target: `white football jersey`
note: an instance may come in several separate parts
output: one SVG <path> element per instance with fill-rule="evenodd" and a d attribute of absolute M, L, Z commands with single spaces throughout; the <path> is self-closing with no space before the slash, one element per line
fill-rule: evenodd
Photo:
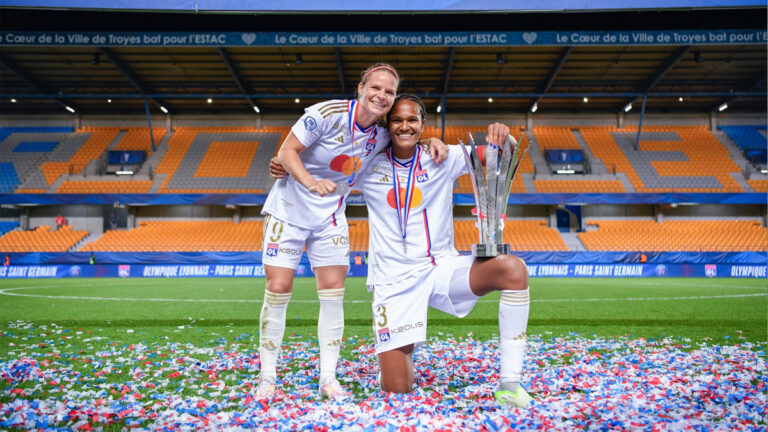
<path fill-rule="evenodd" d="M 387 129 L 375 124 L 363 129 L 356 123 L 358 103 L 356 100 L 331 100 L 308 107 L 303 115 L 290 130 L 307 149 L 300 152 L 299 156 L 306 170 L 316 179 L 328 179 L 338 184 L 337 192 L 323 197 L 311 192 L 289 175 L 276 181 L 269 194 L 263 207 L 262 214 L 271 214 L 279 219 L 303 228 L 312 229 L 330 224 L 334 225 L 345 210 L 345 200 L 351 187 L 356 183 L 358 173 L 367 168 L 374 155 L 389 144 L 389 137 Z"/>
<path fill-rule="evenodd" d="M 458 254 L 454 246 L 453 221 L 453 186 L 456 179 L 467 172 L 464 156 L 459 146 L 448 146 L 448 157 L 441 165 L 435 165 L 429 154 L 417 147 L 418 160 L 404 162 L 390 158 L 389 149 L 376 155 L 368 169 L 361 173 L 357 186 L 364 194 L 369 216 L 369 242 L 368 285 L 392 283 L 436 265 L 441 259 Z M 410 201 L 410 212 L 396 211 L 397 206 L 405 208 L 405 201 Z M 395 197 L 395 187 L 398 182 L 402 198 Z M 401 223 L 406 225 L 405 239 L 402 234 Z M 393 167 L 398 179 L 393 179 Z"/>

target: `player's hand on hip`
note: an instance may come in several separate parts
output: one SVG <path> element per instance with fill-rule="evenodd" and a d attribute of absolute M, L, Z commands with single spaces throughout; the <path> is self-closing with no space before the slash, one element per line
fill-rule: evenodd
<path fill-rule="evenodd" d="M 336 183 L 335 183 L 328 179 L 323 179 L 319 180 L 315 180 L 315 182 L 308 187 L 308 190 L 321 196 L 325 196 L 335 191 L 337 187 Z"/>
<path fill-rule="evenodd" d="M 489 124 L 485 140 L 487 144 L 492 144 L 496 147 L 502 146 L 507 139 L 510 131 L 509 127 L 503 124 L 499 123 L 493 123 Z"/>
<path fill-rule="evenodd" d="M 439 139 L 435 138 L 429 138 L 421 142 L 425 149 L 429 152 L 432 159 L 435 164 L 439 164 L 446 160 L 448 156 L 448 148 L 446 144 Z"/>
<path fill-rule="evenodd" d="M 273 157 L 270 161 L 268 171 L 271 177 L 275 179 L 279 179 L 285 177 L 287 174 L 287 172 L 282 165 L 277 157 Z"/>

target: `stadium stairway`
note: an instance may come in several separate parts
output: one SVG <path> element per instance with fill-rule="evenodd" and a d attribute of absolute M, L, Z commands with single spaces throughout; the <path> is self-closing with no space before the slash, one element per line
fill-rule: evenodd
<path fill-rule="evenodd" d="M 730 158 L 742 169 L 742 173 L 730 173 L 735 181 L 744 188 L 745 192 L 762 192 L 755 189 L 747 180 L 765 180 L 766 176 L 755 169 L 752 165 L 746 158 L 742 149 L 726 134 L 722 130 L 713 131 L 713 135 L 728 149 Z"/>
<path fill-rule="evenodd" d="M 587 249 L 585 245 L 581 241 L 579 238 L 578 233 L 574 232 L 561 232 L 560 235 L 568 248 L 569 251 L 586 251 Z"/>
<path fill-rule="evenodd" d="M 98 240 L 103 234 L 99 233 L 91 233 L 90 233 L 82 239 L 73 245 L 67 250 L 70 252 L 75 252 L 79 251 L 82 246 L 91 242 Z"/>
<path fill-rule="evenodd" d="M 543 156 L 543 153 L 537 140 L 534 133 L 529 133 L 525 134 L 528 138 L 530 145 L 528 152 L 534 167 L 534 175 L 538 176 L 545 173 L 549 173 L 549 168 L 548 164 Z M 535 192 L 535 188 L 532 181 L 534 176 L 531 176 L 531 187 L 526 186 L 526 192 Z"/>
<path fill-rule="evenodd" d="M 610 173 L 601 159 L 595 157 L 587 143 L 579 130 L 574 130 L 572 132 L 576 140 L 579 144 L 580 148 L 584 155 L 585 159 L 588 163 L 590 168 L 590 173 L 597 175 L 610 174 Z"/>
<path fill-rule="evenodd" d="M 159 174 L 155 171 L 157 166 L 165 155 L 169 148 L 168 143 L 174 133 L 166 133 L 160 142 L 156 145 L 156 149 L 147 159 L 140 169 L 137 174 L 144 175 L 153 180 L 153 184 L 148 193 L 156 193 L 165 182 L 167 174 Z M 150 169 L 152 173 L 150 177 Z"/>

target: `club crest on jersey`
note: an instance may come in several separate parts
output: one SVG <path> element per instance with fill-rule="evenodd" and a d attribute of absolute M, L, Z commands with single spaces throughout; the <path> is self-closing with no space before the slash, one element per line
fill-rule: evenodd
<path fill-rule="evenodd" d="M 275 243 L 268 243 L 266 252 L 268 256 L 277 256 L 279 248 L 279 244 Z"/>
<path fill-rule="evenodd" d="M 417 182 L 422 183 L 427 181 L 428 179 L 428 175 L 426 170 L 418 170 L 413 173 L 416 177 Z"/>
<path fill-rule="evenodd" d="M 390 333 L 388 327 L 384 327 L 384 328 L 378 330 L 378 337 L 380 342 L 386 342 L 390 340 Z"/>
<path fill-rule="evenodd" d="M 317 123 L 315 119 L 310 116 L 308 116 L 304 118 L 303 122 L 306 130 L 308 131 L 312 131 L 317 128 Z"/>
<path fill-rule="evenodd" d="M 376 146 L 377 143 L 375 139 L 369 139 L 366 144 L 366 148 L 365 146 L 366 151 L 370 152 L 374 150 Z"/>

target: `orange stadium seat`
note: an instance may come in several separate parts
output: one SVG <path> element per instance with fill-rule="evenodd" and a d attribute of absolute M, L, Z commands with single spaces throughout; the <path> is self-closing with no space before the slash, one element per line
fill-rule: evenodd
<path fill-rule="evenodd" d="M 106 231 L 100 238 L 83 246 L 80 251 L 185 251 L 189 252 L 206 251 L 260 251 L 262 243 L 262 231 L 263 221 L 245 221 L 235 224 L 230 221 L 147 221 L 141 222 L 138 228 L 125 231 L 121 230 Z"/>
<path fill-rule="evenodd" d="M 156 174 L 165 174 L 166 178 L 157 193 L 264 193 L 263 188 L 253 189 L 231 188 L 192 189 L 178 188 L 167 188 L 168 184 L 184 158 L 198 133 L 224 133 L 229 132 L 241 133 L 245 132 L 252 133 L 280 133 L 280 145 L 291 130 L 289 126 L 270 126 L 260 129 L 249 127 L 180 127 L 175 129 L 168 143 L 168 149 L 163 158 L 158 164 L 155 171 Z M 195 173 L 195 177 L 221 177 L 244 176 L 257 149 L 258 144 L 245 145 L 241 143 L 213 142 Z"/>
<path fill-rule="evenodd" d="M 546 220 L 508 220 L 505 224 L 503 238 L 505 243 L 509 243 L 513 251 L 567 251 L 568 248 L 557 230 L 553 228 L 548 228 Z M 460 251 L 471 251 L 472 245 L 479 242 L 476 218 L 468 220 L 454 220 L 455 247 Z"/>
<path fill-rule="evenodd" d="M 11 231 L 0 237 L 0 250 L 11 252 L 65 252 L 74 246 L 88 235 L 88 231 L 76 231 L 72 230 L 71 226 L 66 225 L 56 231 L 51 231 L 49 226 L 44 225 L 36 228 L 30 231 Z"/>
<path fill-rule="evenodd" d="M 542 152 L 547 150 L 562 149 L 574 149 L 579 150 L 581 148 L 572 131 L 573 127 L 561 127 L 549 126 L 547 127 L 534 127 L 533 132 L 536 139 Z"/>
<path fill-rule="evenodd" d="M 613 127 L 578 127 L 595 158 L 600 159 L 609 170 L 625 173 L 638 193 L 660 192 L 743 192 L 743 190 L 730 174 L 741 170 L 730 157 L 728 150 L 705 126 L 649 126 L 643 128 L 643 132 L 675 132 L 682 139 L 678 141 L 661 141 L 641 140 L 639 144 L 640 151 L 652 152 L 657 151 L 665 151 L 683 153 L 688 160 L 684 161 L 652 161 L 651 163 L 660 177 L 699 176 L 715 177 L 723 186 L 722 188 L 698 187 L 689 188 L 673 187 L 646 187 L 630 162 L 611 136 L 611 132 L 624 132 L 637 133 L 637 128 L 620 129 Z"/>
<path fill-rule="evenodd" d="M 759 179 L 755 180 L 747 180 L 748 184 L 753 188 L 755 192 L 760 192 L 764 193 L 768 192 L 768 180 L 764 179 Z"/>
<path fill-rule="evenodd" d="M 621 181 L 617 180 L 534 180 L 536 191 L 540 193 L 625 193 L 626 191 Z"/>
<path fill-rule="evenodd" d="M 109 181 L 104 180 L 100 181 L 64 181 L 58 189 L 56 193 L 144 193 L 148 193 L 152 185 L 152 181 L 135 181 L 131 180 L 121 181 Z"/>
<path fill-rule="evenodd" d="M 41 169 L 49 186 L 51 185 L 58 179 L 60 175 L 70 173 L 70 168 L 73 173 L 81 173 L 88 163 L 102 155 L 109 145 L 117 136 L 119 132 L 119 128 L 96 128 L 92 129 L 84 129 L 77 132 L 92 134 L 68 162 L 46 162 L 42 164 Z"/>
<path fill-rule="evenodd" d="M 149 128 L 139 128 L 133 127 L 131 128 L 119 128 L 123 130 L 127 129 L 127 133 L 114 148 L 114 150 L 144 150 L 148 155 L 152 153 L 152 141 L 149 135 Z M 152 130 L 155 146 L 162 140 L 166 133 L 166 129 L 153 127 Z"/>
<path fill-rule="evenodd" d="M 585 224 L 598 226 L 597 230 L 578 233 L 579 237 L 589 251 L 639 251 L 644 252 L 661 251 L 752 251 L 765 252 L 767 231 L 758 221 L 720 220 L 669 220 L 659 223 L 652 220 L 590 220 Z"/>

